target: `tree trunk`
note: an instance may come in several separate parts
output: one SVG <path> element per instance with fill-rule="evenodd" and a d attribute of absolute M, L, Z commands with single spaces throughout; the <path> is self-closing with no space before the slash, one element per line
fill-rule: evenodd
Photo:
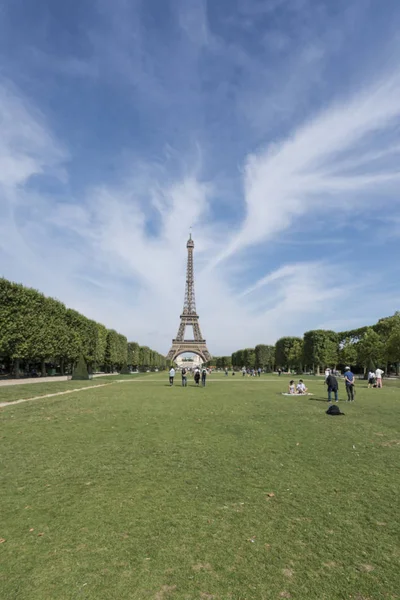
<path fill-rule="evenodd" d="M 46 376 L 46 370 L 45 361 L 43 358 L 41 361 L 41 376 L 44 377 Z"/>
<path fill-rule="evenodd" d="M 319 377 L 320 373 L 320 366 L 318 363 L 317 368 L 317 374 Z"/>
<path fill-rule="evenodd" d="M 15 359 L 14 362 L 14 370 L 15 376 L 16 378 L 20 378 L 20 359 Z"/>
<path fill-rule="evenodd" d="M 64 372 L 65 370 L 64 365 L 65 365 L 63 356 L 60 360 L 60 373 L 63 377 L 64 376 Z"/>

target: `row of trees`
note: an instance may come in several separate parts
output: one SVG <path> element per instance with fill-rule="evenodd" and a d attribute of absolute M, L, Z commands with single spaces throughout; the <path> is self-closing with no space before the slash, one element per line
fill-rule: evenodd
<path fill-rule="evenodd" d="M 281 337 L 274 346 L 261 345 L 234 352 L 231 361 L 233 366 L 239 368 L 243 366 L 254 368 L 262 367 L 267 370 L 277 367 L 288 369 L 309 370 L 318 373 L 326 366 L 341 367 L 349 365 L 358 370 L 374 369 L 378 366 L 383 366 L 388 373 L 391 368 L 399 374 L 400 358 L 400 312 L 396 312 L 393 316 L 380 319 L 375 325 L 342 332 L 336 332 L 328 330 L 314 330 L 306 332 L 303 337 Z"/>
<path fill-rule="evenodd" d="M 45 296 L 36 290 L 14 283 L 2 278 L 0 282 L 0 360 L 5 366 L 7 371 L 13 371 L 18 377 L 22 366 L 24 371 L 29 372 L 33 366 L 40 364 L 42 375 L 46 375 L 46 364 L 50 363 L 59 369 L 61 374 L 72 369 L 79 357 L 83 357 L 90 371 L 100 369 L 110 372 L 121 369 L 125 366 L 140 368 L 166 367 L 165 357 L 147 347 L 141 347 L 136 342 L 128 343 L 125 336 L 86 317 L 73 309 L 69 309 L 59 301 Z"/>
<path fill-rule="evenodd" d="M 241 368 L 245 366 L 249 368 L 261 368 L 270 372 L 273 368 L 275 363 L 275 346 L 260 344 L 253 348 L 248 348 L 239 350 L 233 353 L 231 359 L 233 368 Z"/>
<path fill-rule="evenodd" d="M 240 369 L 244 366 L 251 368 L 258 368 L 260 367 L 265 370 L 270 371 L 273 369 L 275 362 L 275 346 L 260 344 L 253 348 L 248 348 L 236 351 L 230 356 L 222 356 L 218 357 L 214 356 L 207 364 L 222 369 L 229 368 Z"/>
<path fill-rule="evenodd" d="M 151 369 L 163 369 L 170 366 L 170 362 L 165 357 L 165 356 L 152 349 L 147 346 L 141 346 L 136 342 L 128 342 L 127 351 L 127 365 L 132 368 L 136 367 L 140 369 L 150 368 Z"/>

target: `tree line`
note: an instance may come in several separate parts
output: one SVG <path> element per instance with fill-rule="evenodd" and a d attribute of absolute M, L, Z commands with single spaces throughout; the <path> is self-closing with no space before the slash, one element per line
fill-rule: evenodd
<path fill-rule="evenodd" d="M 232 354 L 230 362 L 233 368 L 256 368 L 260 367 L 268 371 L 278 367 L 289 370 L 310 371 L 318 374 L 327 366 L 339 368 L 343 368 L 347 365 L 358 371 L 374 370 L 379 366 L 383 367 L 386 373 L 392 370 L 399 374 L 400 358 L 400 312 L 396 312 L 393 316 L 382 318 L 374 325 L 346 331 L 336 332 L 329 330 L 312 330 L 304 333 L 303 337 L 283 337 L 277 340 L 275 346 L 262 345 L 237 351 Z"/>
<path fill-rule="evenodd" d="M 136 342 L 128 342 L 125 336 L 112 329 L 108 329 L 103 325 L 86 317 L 75 310 L 67 308 L 62 302 L 46 296 L 38 291 L 10 281 L 0 277 L 0 362 L 4 367 L 4 372 L 14 372 L 18 378 L 21 371 L 28 373 L 38 364 L 42 375 L 46 375 L 47 364 L 51 364 L 60 374 L 71 372 L 80 357 L 84 357 L 89 373 L 98 370 L 111 372 L 125 368 L 137 368 L 141 370 L 149 368 L 164 368 L 168 365 L 165 357 L 147 346 L 141 346 Z"/>
<path fill-rule="evenodd" d="M 275 363 L 275 346 L 259 344 L 254 348 L 248 348 L 236 351 L 230 356 L 215 356 L 206 364 L 214 366 L 218 369 L 229 369 L 233 368 L 240 369 L 244 366 L 251 368 L 261 368 L 270 372 L 274 367 Z"/>

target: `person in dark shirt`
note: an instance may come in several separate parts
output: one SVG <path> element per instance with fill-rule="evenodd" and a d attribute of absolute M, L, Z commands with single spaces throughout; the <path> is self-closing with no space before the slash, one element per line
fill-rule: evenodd
<path fill-rule="evenodd" d="M 186 368 L 182 368 L 181 374 L 182 378 L 182 385 L 183 387 L 187 387 L 187 373 Z"/>
<path fill-rule="evenodd" d="M 334 392 L 335 401 L 338 402 L 338 382 L 335 376 L 330 372 L 326 379 L 326 383 L 328 387 L 328 402 L 331 402 L 331 393 Z"/>

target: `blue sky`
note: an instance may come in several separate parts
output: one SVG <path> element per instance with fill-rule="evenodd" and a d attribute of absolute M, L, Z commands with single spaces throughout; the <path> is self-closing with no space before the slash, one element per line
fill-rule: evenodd
<path fill-rule="evenodd" d="M 69 2 L 4 0 L 0 5 L 0 272 L 4 277 L 33 286 L 134 339 L 166 353 L 177 330 L 183 301 L 187 235 L 191 225 L 195 242 L 196 297 L 202 330 L 212 353 L 220 354 L 319 327 L 342 329 L 371 323 L 399 309 L 400 287 L 400 35 L 400 4 L 396 1 L 264 0 L 73 0 Z"/>

